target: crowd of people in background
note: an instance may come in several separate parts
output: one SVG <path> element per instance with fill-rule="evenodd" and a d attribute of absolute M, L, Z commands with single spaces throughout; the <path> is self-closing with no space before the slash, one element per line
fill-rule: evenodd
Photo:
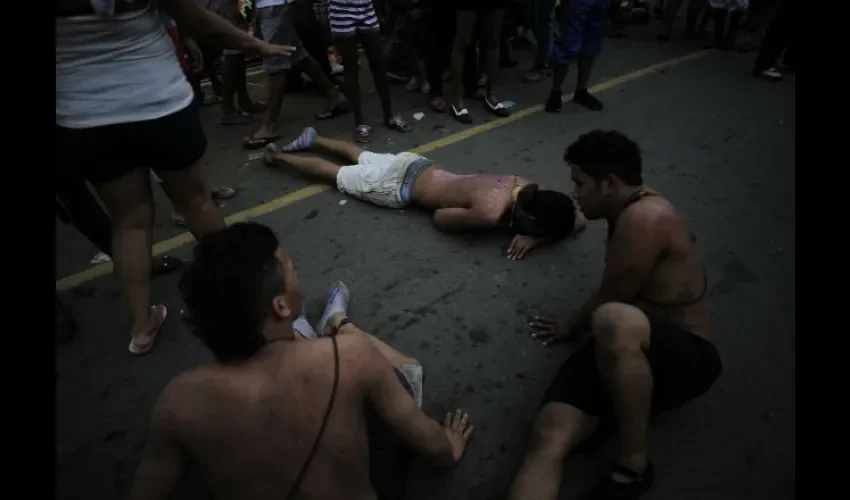
<path fill-rule="evenodd" d="M 324 99 L 316 121 L 352 114 L 354 143 L 369 143 L 377 122 L 364 112 L 359 53 L 364 53 L 380 101 L 382 126 L 395 133 L 412 131 L 394 104 L 391 81 L 403 82 L 408 92 L 421 92 L 429 107 L 468 126 L 480 118 L 470 103 L 480 102 L 480 110 L 502 118 L 512 113 L 498 91 L 503 70 L 517 66 L 512 50 L 535 49 L 534 64 L 519 76 L 527 84 L 553 80 L 540 99 L 548 113 L 561 112 L 568 69 L 574 65 L 577 82 L 571 100 L 590 110 L 601 111 L 604 104 L 589 91 L 592 71 L 606 37 L 628 37 L 630 24 L 662 19 L 657 42 L 670 42 L 682 0 L 652 4 L 636 0 L 58 0 L 56 4 L 57 162 L 57 215 L 75 226 L 111 261 L 131 311 L 129 354 L 149 354 L 169 311 L 152 300 L 151 276 L 180 268 L 179 260 L 152 256 L 155 205 L 151 186 L 159 184 L 173 204 L 172 219 L 201 241 L 181 288 L 191 314 L 186 318 L 221 364 L 174 379 L 154 409 L 148 456 L 137 476 L 133 498 L 161 498 L 171 491 L 188 457 L 202 456 L 210 485 L 225 498 L 271 498 L 288 489 L 291 499 L 305 487 L 318 498 L 338 498 L 339 492 L 359 488 L 362 499 L 375 496 L 365 474 L 364 436 L 360 405 L 366 397 L 409 446 L 443 465 L 460 461 L 473 428 L 461 409 L 437 423 L 421 411 L 422 370 L 418 363 L 355 327 L 346 316 L 349 292 L 342 282 L 331 286 L 325 313 L 314 332 L 305 317 L 295 268 L 270 229 L 255 225 L 227 226 L 216 201 L 236 195 L 234 189 L 212 184 L 203 158 L 208 144 L 197 108 L 219 105 L 219 126 L 260 124 L 242 143 L 249 150 L 267 148 L 266 161 L 288 161 L 341 186 L 340 175 L 347 167 L 294 156 L 290 153 L 319 147 L 395 176 L 392 196 L 410 189 L 408 199 L 369 200 L 393 208 L 415 202 L 437 210 L 437 227 L 494 227 L 509 214 L 511 228 L 536 221 L 562 237 L 580 231 L 579 205 L 592 218 L 608 220 L 611 237 L 618 216 L 630 207 L 651 207 L 642 219 L 623 220 L 608 263 L 620 278 L 635 268 L 651 270 L 656 255 L 666 255 L 664 280 L 654 280 L 653 294 L 667 296 L 672 289 L 688 290 L 687 297 L 655 303 L 691 313 L 688 326 L 650 320 L 607 280 L 609 296 L 592 296 L 580 310 L 581 323 L 533 319 L 534 337 L 546 343 L 588 330 L 599 345 L 565 364 L 560 377 L 595 378 L 587 391 L 556 380 L 535 426 L 535 440 L 512 487 L 511 498 L 557 498 L 563 458 L 594 431 L 603 417 L 618 420 L 622 451 L 612 471 L 599 482 L 594 498 L 637 498 L 650 487 L 654 472 L 646 456 L 646 425 L 656 402 L 653 383 L 666 388 L 664 410 L 703 394 L 720 375 L 720 357 L 708 338 L 707 279 L 691 234 L 675 209 L 656 192 L 644 188 L 638 144 L 617 132 L 590 132 L 571 145 L 566 154 L 578 195 L 577 206 L 567 196 L 539 191 L 517 176 L 473 176 L 484 196 L 498 191 L 505 199 L 489 218 L 479 219 L 427 192 L 427 175 L 417 190 L 412 184 L 435 164 L 419 156 L 365 154 L 358 145 L 323 138 L 308 128 L 280 154 L 275 151 L 285 93 L 313 87 Z M 752 72 L 758 77 L 777 81 L 797 66 L 796 0 L 688 0 L 685 39 L 706 39 L 713 49 L 747 51 L 760 47 Z M 324 410 L 316 398 L 305 398 L 303 412 L 281 407 L 281 380 L 324 380 L 334 387 L 316 441 L 297 435 L 292 447 L 264 415 L 287 413 L 293 428 L 312 428 Z M 339 457 L 319 447 L 339 387 L 341 397 L 337 411 L 353 419 L 333 421 L 327 432 L 341 449 L 349 445 L 346 474 L 303 475 L 316 455 L 315 470 L 339 471 Z M 248 92 L 246 65 L 255 54 L 262 58 L 268 102 L 255 101 Z M 641 239 L 651 228 L 678 247 L 671 255 Z M 293 339 L 293 329 L 307 339 L 329 336 L 331 340 L 263 350 L 270 343 Z M 262 413 L 244 396 L 258 386 L 267 392 Z M 550 221 L 553 210 L 573 213 L 568 229 Z M 276 472 L 275 466 L 304 462 L 297 477 Z M 355 177 L 344 192 L 366 198 Z M 340 364 L 358 361 L 358 369 L 339 377 Z M 661 353 L 646 360 L 650 334 Z M 244 427 L 235 427 L 227 412 L 235 407 Z M 608 182 L 612 196 L 601 196 L 597 185 Z M 446 196 L 446 184 L 431 184 L 432 191 Z M 680 374 L 662 385 L 661 372 Z M 513 246 L 514 257 L 521 258 L 527 249 Z M 257 472 L 259 459 L 275 465 Z M 628 286 L 647 292 L 636 277 Z M 305 461 L 291 451 L 311 450 Z M 418 168 L 408 185 L 408 165 Z M 207 95 L 201 79 L 207 79 L 213 94 Z M 216 453 L 202 452 L 213 440 Z M 651 218 L 663 211 L 663 224 Z M 248 451 L 245 436 L 256 439 Z"/>

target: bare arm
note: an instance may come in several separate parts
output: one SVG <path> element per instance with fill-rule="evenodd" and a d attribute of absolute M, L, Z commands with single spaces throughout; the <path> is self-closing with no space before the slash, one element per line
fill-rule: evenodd
<path fill-rule="evenodd" d="M 531 338 L 540 339 L 546 346 L 560 340 L 569 339 L 574 330 L 580 330 L 590 326 L 590 322 L 593 312 L 603 304 L 614 301 L 629 303 L 633 302 L 667 244 L 669 231 L 669 220 L 654 207 L 646 207 L 640 210 L 632 209 L 621 215 L 616 231 L 607 248 L 606 267 L 600 287 L 576 312 L 564 321 L 553 321 L 537 317 L 530 319 L 529 324 L 534 331 Z"/>
<path fill-rule="evenodd" d="M 160 0 L 159 2 L 165 12 L 176 21 L 181 31 L 188 36 L 208 39 L 226 48 L 260 52 L 264 54 L 279 52 L 273 46 L 258 39 L 246 32 L 238 28 L 220 16 L 206 9 L 199 4 L 198 0 Z"/>
<path fill-rule="evenodd" d="M 185 474 L 189 461 L 188 456 L 178 439 L 178 418 L 175 410 L 176 400 L 173 380 L 165 389 L 155 405 L 152 415 L 150 432 L 142 461 L 136 473 L 129 498 L 133 500 L 158 500 L 169 498 Z"/>
<path fill-rule="evenodd" d="M 435 211 L 433 219 L 437 228 L 444 231 L 457 231 L 474 229 L 491 228 L 498 225 L 498 218 L 491 217 L 474 210 L 462 208 L 443 208 Z"/>
<path fill-rule="evenodd" d="M 576 312 L 571 321 L 575 326 L 588 324 L 593 311 L 604 303 L 613 301 L 630 303 L 634 301 L 656 264 L 667 243 L 668 228 L 669 222 L 664 214 L 659 213 L 653 206 L 641 209 L 633 209 L 623 214 L 618 222 L 617 229 L 607 247 L 606 267 L 599 290 Z"/>
<path fill-rule="evenodd" d="M 459 461 L 463 453 L 465 439 L 461 439 L 460 445 L 452 442 L 446 429 L 419 409 L 410 394 L 406 392 L 395 374 L 392 366 L 385 356 L 362 334 L 349 324 L 345 329 L 352 329 L 351 333 L 346 333 L 344 337 L 356 337 L 358 356 L 366 372 L 365 382 L 366 396 L 373 404 L 376 411 L 398 435 L 416 451 L 424 455 L 437 465 L 451 465 Z"/>

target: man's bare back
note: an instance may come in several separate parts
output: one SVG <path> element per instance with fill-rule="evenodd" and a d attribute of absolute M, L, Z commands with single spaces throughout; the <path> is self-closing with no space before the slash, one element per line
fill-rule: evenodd
<path fill-rule="evenodd" d="M 645 283 L 636 296 L 635 305 L 651 317 L 664 318 L 697 335 L 708 338 L 711 332 L 711 322 L 706 298 L 707 278 L 704 265 L 700 257 L 693 234 L 676 208 L 667 200 L 659 196 L 646 196 L 629 207 L 620 217 L 617 225 L 639 222 L 642 214 L 653 218 L 661 226 L 664 236 L 664 248 L 656 265 L 645 279 Z"/>
<path fill-rule="evenodd" d="M 435 164 L 422 173 L 417 182 L 413 192 L 413 200 L 423 207 L 434 210 L 445 208 L 454 208 L 477 209 L 483 212 L 495 213 L 501 216 L 512 202 L 515 189 L 531 183 L 531 181 L 515 175 L 489 174 L 457 174 L 443 169 L 441 165 Z"/>
<path fill-rule="evenodd" d="M 334 375 L 332 344 L 329 338 L 316 341 L 270 344 L 252 361 L 233 366 L 215 365 L 198 369 L 175 378 L 164 391 L 158 410 L 174 421 L 179 441 L 197 462 L 214 497 L 218 499 L 258 499 L 278 498 L 291 488 L 316 438 L 331 395 Z M 368 441 L 363 408 L 363 392 L 364 357 L 353 338 L 341 335 L 338 339 L 340 358 L 340 376 L 333 412 L 300 490 L 303 498 L 333 498 L 374 499 L 375 495 L 369 480 Z"/>

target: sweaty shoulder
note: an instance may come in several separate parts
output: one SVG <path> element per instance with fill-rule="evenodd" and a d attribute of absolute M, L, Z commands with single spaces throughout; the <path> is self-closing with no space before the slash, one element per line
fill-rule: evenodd
<path fill-rule="evenodd" d="M 202 411 L 204 401 L 212 383 L 210 374 L 207 369 L 202 367 L 194 370 L 178 374 L 167 383 L 160 395 L 156 403 L 157 408 L 181 419 L 191 419 L 194 412 Z"/>
<path fill-rule="evenodd" d="M 629 206 L 619 217 L 617 223 L 618 229 L 627 227 L 632 228 L 642 228 L 644 232 L 655 233 L 660 232 L 669 231 L 680 218 L 678 212 L 670 202 L 662 197 L 653 195 L 654 196 L 647 196 Z"/>

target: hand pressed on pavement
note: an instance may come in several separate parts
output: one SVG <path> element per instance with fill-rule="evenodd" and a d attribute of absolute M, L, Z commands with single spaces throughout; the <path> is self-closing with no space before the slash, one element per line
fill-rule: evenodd
<path fill-rule="evenodd" d="M 543 345 L 547 346 L 554 343 L 562 341 L 571 340 L 574 326 L 571 321 L 555 321 L 548 319 L 535 316 L 528 319 L 529 326 L 532 330 L 531 335 L 533 339 L 542 341 Z"/>
<path fill-rule="evenodd" d="M 515 235 L 510 244 L 507 251 L 507 260 L 520 260 L 531 250 L 538 246 L 542 241 L 541 239 L 524 235 Z"/>
<path fill-rule="evenodd" d="M 462 459 L 470 437 L 474 428 L 468 421 L 468 414 L 460 409 L 458 409 L 453 412 L 448 412 L 443 422 L 443 427 L 451 444 L 454 463 L 458 463 Z"/>

